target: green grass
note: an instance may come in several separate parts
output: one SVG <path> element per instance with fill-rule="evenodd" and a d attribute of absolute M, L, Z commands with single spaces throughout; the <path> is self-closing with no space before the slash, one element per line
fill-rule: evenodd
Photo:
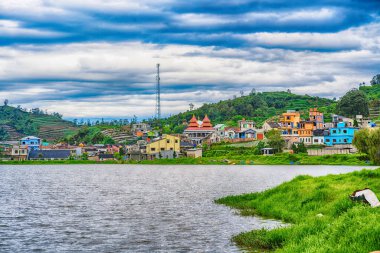
<path fill-rule="evenodd" d="M 174 159 L 162 159 L 139 161 L 107 161 L 106 163 L 113 164 L 123 163 L 128 164 L 143 164 L 182 165 L 224 165 L 281 165 L 360 165 L 371 165 L 368 161 L 368 156 L 359 154 L 351 155 L 337 155 L 315 156 L 310 156 L 302 154 L 293 155 L 289 154 L 280 154 L 273 156 L 252 155 L 242 154 L 215 156 L 199 158 L 186 158 L 186 157 Z M 105 163 L 104 162 L 73 160 L 61 161 L 0 161 L 0 164 L 88 164 Z"/>
<path fill-rule="evenodd" d="M 371 171 L 367 170 L 341 175 L 331 175 L 314 178 L 310 176 L 299 176 L 289 182 L 284 183 L 279 186 L 260 193 L 256 193 L 226 197 L 215 202 L 239 209 L 243 215 L 259 215 L 264 217 L 277 219 L 291 224 L 290 226 L 269 230 L 256 230 L 235 236 L 233 240 L 241 247 L 253 251 L 270 251 L 295 253 L 300 252 L 319 252 L 366 253 L 376 250 L 380 250 L 380 208 L 374 208 L 358 202 L 352 202 L 348 196 L 355 190 L 370 187 L 380 198 L 380 169 Z M 316 215 L 323 214 L 322 218 Z"/>

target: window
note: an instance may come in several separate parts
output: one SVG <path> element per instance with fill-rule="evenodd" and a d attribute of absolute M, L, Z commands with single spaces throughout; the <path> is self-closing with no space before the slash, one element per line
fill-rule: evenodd
<path fill-rule="evenodd" d="M 170 148 L 170 150 L 173 150 L 173 148 Z"/>
<path fill-rule="evenodd" d="M 175 140 L 175 143 L 178 143 L 178 140 Z"/>
<path fill-rule="evenodd" d="M 318 142 L 318 139 L 314 139 L 314 142 Z"/>
<path fill-rule="evenodd" d="M 326 142 L 330 142 L 330 139 L 326 139 Z"/>
<path fill-rule="evenodd" d="M 23 141 L 22 144 L 25 145 L 25 141 Z"/>
<path fill-rule="evenodd" d="M 331 130 L 333 131 L 331 132 L 335 134 L 336 132 L 336 130 Z"/>
<path fill-rule="evenodd" d="M 164 151 L 165 149 L 166 148 L 161 148 L 161 151 Z"/>
<path fill-rule="evenodd" d="M 347 139 L 344 139 L 344 142 L 347 143 Z"/>
<path fill-rule="evenodd" d="M 346 128 L 344 131 L 343 129 L 343 133 L 347 133 L 347 132 Z"/>
<path fill-rule="evenodd" d="M 156 149 L 155 148 L 151 148 L 151 151 L 155 151 Z"/>
<path fill-rule="evenodd" d="M 336 139 L 333 139 L 333 143 L 336 143 Z"/>
<path fill-rule="evenodd" d="M 170 140 L 167 140 L 167 143 L 170 143 Z"/>
<path fill-rule="evenodd" d="M 17 150 L 15 150 L 15 154 L 18 154 L 20 152 Z"/>

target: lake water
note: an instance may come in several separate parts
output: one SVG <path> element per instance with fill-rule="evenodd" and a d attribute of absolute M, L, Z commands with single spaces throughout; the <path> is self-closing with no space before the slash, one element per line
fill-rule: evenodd
<path fill-rule="evenodd" d="M 272 228 L 280 225 L 276 222 L 253 217 L 242 217 L 227 207 L 214 204 L 213 199 L 233 194 L 261 191 L 291 179 L 300 174 L 319 175 L 342 173 L 358 170 L 364 167 L 336 166 L 167 166 L 94 165 L 69 166 L 0 166 L 0 252 L 240 252 L 230 240 L 232 236 L 241 232 L 262 228 Z"/>

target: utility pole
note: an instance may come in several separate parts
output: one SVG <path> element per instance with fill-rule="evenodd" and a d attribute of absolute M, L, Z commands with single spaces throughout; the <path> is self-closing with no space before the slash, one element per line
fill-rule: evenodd
<path fill-rule="evenodd" d="M 156 85 L 156 118 L 159 122 L 161 118 L 161 113 L 160 96 L 160 65 L 158 62 L 157 67 Z"/>

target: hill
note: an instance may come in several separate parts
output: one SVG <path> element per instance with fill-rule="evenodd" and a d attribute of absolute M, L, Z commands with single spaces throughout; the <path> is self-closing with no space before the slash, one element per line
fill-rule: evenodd
<path fill-rule="evenodd" d="M 71 122 L 62 120 L 60 114 L 49 115 L 36 110 L 32 112 L 27 112 L 19 108 L 15 108 L 10 106 L 0 106 L 0 140 L 17 140 L 26 135 L 35 135 L 45 140 L 51 141 L 59 139 L 70 133 L 76 132 L 78 128 Z"/>
<path fill-rule="evenodd" d="M 258 125 L 262 125 L 265 120 L 279 115 L 286 110 L 298 110 L 305 116 L 310 107 L 318 107 L 321 112 L 328 113 L 334 113 L 336 102 L 330 99 L 306 95 L 298 95 L 287 92 L 263 92 L 261 93 L 252 93 L 248 95 L 211 104 L 205 104 L 196 110 L 188 111 L 175 115 L 161 121 L 161 123 L 166 126 L 166 131 L 173 131 L 178 133 L 183 131 L 184 126 L 182 126 L 183 121 L 188 121 L 193 114 L 199 117 L 203 117 L 206 113 L 214 124 L 225 123 L 231 126 L 234 126 L 238 120 L 243 118 L 255 120 Z"/>

